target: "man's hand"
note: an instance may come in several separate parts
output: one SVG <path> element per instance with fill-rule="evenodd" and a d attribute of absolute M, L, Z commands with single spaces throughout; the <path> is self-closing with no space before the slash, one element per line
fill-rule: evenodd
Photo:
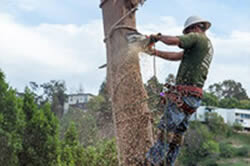
<path fill-rule="evenodd" d="M 159 33 L 155 35 L 154 34 L 150 35 L 150 39 L 152 43 L 155 43 L 159 41 L 161 37 L 161 33 Z"/>
<path fill-rule="evenodd" d="M 151 46 L 147 47 L 144 51 L 145 53 L 150 55 L 153 56 L 151 55 L 156 55 L 157 50 Z"/>

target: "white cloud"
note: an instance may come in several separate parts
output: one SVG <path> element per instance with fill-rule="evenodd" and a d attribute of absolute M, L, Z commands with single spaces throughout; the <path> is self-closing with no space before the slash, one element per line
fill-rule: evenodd
<path fill-rule="evenodd" d="M 97 92 L 96 88 L 98 88 L 104 78 L 105 72 L 97 69 L 97 67 L 105 62 L 105 51 L 103 42 L 102 21 L 94 21 L 88 24 L 79 26 L 73 25 L 56 25 L 42 24 L 36 27 L 22 26 L 24 25 L 17 24 L 13 18 L 5 14 L 0 14 L 0 24 L 1 28 L 0 35 L 0 55 L 1 53 L 0 62 L 1 68 L 4 70 L 10 83 L 19 89 L 25 85 L 30 81 L 44 82 L 53 79 L 61 79 L 66 80 L 70 87 L 75 86 L 76 88 L 81 82 L 86 89 L 91 92 Z"/>
<path fill-rule="evenodd" d="M 232 31 L 231 35 L 227 37 L 224 37 L 216 36 L 216 34 L 212 34 L 210 33 L 214 44 L 216 47 L 219 55 L 221 55 L 232 58 L 233 57 L 238 57 L 240 60 L 241 56 L 248 56 L 250 59 L 250 32 L 242 32 L 237 30 L 233 30 L 235 31 Z"/>
<path fill-rule="evenodd" d="M 61 79 L 66 81 L 69 89 L 76 88 L 81 83 L 86 91 L 94 93 L 98 91 L 99 87 L 105 76 L 105 70 L 97 70 L 98 66 L 106 63 L 106 55 L 103 40 L 102 22 L 99 20 L 78 26 L 71 24 L 64 25 L 56 24 L 42 24 L 38 26 L 25 26 L 17 23 L 14 17 L 4 14 L 0 14 L 0 25 L 1 29 L 0 34 L 0 66 L 6 74 L 8 80 L 12 85 L 20 90 L 31 81 L 35 81 L 40 83 L 54 79 Z M 215 53 L 208 79 L 206 85 L 213 83 L 222 81 L 226 79 L 233 79 L 242 83 L 244 87 L 248 89 L 248 94 L 250 94 L 249 76 L 250 74 L 249 65 L 246 61 L 247 57 L 249 61 L 250 51 L 249 43 L 250 37 L 250 32 L 243 32 L 235 30 L 229 36 L 223 37 L 209 31 L 209 35 L 214 45 Z M 182 25 L 178 25 L 174 17 L 162 17 L 159 24 L 143 25 L 139 25 L 140 32 L 147 34 L 162 32 L 163 34 L 180 35 L 182 31 Z M 157 58 L 157 75 L 160 79 L 162 83 L 169 73 L 176 73 L 178 68 L 179 63 L 166 61 Z M 153 58 L 145 55 L 141 57 L 142 73 L 145 81 L 153 75 Z M 165 46 L 161 44 L 157 44 L 157 48 L 176 51 L 180 49 Z"/>
<path fill-rule="evenodd" d="M 211 68 L 209 75 L 209 78 L 207 82 L 207 86 L 212 84 L 214 83 L 223 82 L 221 81 L 232 79 L 238 82 L 241 82 L 243 86 L 247 91 L 249 95 L 250 93 L 250 85 L 249 87 L 250 77 L 249 78 L 250 73 L 249 66 L 243 66 L 239 64 L 230 65 L 226 64 L 222 64 L 218 65 L 214 64 Z"/>
<path fill-rule="evenodd" d="M 78 0 L 74 0 L 74 2 L 72 2 L 68 0 L 1 0 L 0 2 L 0 6 L 1 5 L 5 6 L 12 10 L 18 10 L 26 12 L 39 12 L 44 14 L 42 15 L 52 14 L 56 14 L 53 16 L 57 16 L 58 13 L 63 14 L 66 16 L 70 14 L 69 11 L 72 11 L 71 6 L 77 7 L 81 6 L 84 10 L 85 7 L 88 8 L 95 6 L 97 7 L 100 2 L 99 0 L 92 0 L 86 1 Z M 66 11 L 68 11 L 67 13 L 63 13 Z"/>

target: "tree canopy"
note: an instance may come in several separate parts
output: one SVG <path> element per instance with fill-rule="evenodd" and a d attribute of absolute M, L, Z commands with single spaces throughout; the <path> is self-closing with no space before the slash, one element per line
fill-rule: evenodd
<path fill-rule="evenodd" d="M 212 94 L 219 98 L 219 99 L 228 98 L 234 98 L 238 100 L 243 100 L 248 99 L 248 96 L 245 89 L 243 88 L 241 83 L 233 80 L 226 80 L 221 83 L 220 82 L 209 86 L 208 91 Z"/>

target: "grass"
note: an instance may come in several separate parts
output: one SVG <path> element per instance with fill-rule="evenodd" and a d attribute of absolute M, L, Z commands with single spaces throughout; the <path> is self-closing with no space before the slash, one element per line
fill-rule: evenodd
<path fill-rule="evenodd" d="M 250 161 L 248 160 L 247 162 L 246 158 L 233 158 L 231 159 L 220 159 L 222 160 L 218 162 L 218 166 L 248 166 L 250 165 Z"/>
<path fill-rule="evenodd" d="M 234 133 L 232 136 L 222 141 L 222 142 L 231 144 L 235 149 L 238 149 L 243 147 L 245 148 L 249 148 L 250 150 L 250 134 Z M 247 155 L 249 156 L 244 158 L 242 157 L 233 157 L 229 159 L 227 159 L 223 158 L 218 161 L 218 165 L 221 166 L 249 166 L 250 164 L 250 154 Z"/>
<path fill-rule="evenodd" d="M 221 142 L 232 144 L 232 145 L 237 147 L 238 146 L 250 146 L 250 134 L 234 133 L 233 135 L 228 138 L 225 139 Z"/>

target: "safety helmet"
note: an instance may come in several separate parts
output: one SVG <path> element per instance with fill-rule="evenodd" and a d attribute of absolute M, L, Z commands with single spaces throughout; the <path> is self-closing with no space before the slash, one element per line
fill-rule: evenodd
<path fill-rule="evenodd" d="M 211 27 L 211 23 L 208 21 L 203 19 L 198 16 L 191 16 L 185 21 L 183 33 L 185 33 L 186 30 L 191 26 L 195 24 L 201 23 L 205 23 L 206 27 L 206 30 L 210 28 Z"/>

